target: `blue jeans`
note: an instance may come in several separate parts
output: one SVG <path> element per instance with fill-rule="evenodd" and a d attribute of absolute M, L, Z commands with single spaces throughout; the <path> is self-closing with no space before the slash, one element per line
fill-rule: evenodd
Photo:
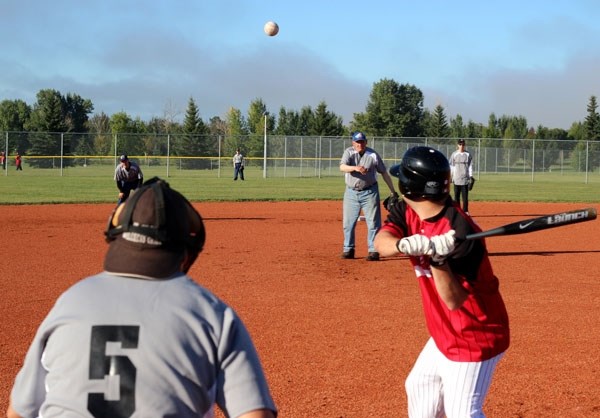
<path fill-rule="evenodd" d="M 244 168 L 241 164 L 237 163 L 236 162 L 234 169 L 234 180 L 237 180 L 239 174 L 241 180 L 244 180 Z"/>
<path fill-rule="evenodd" d="M 343 207 L 343 220 L 344 242 L 343 251 L 346 252 L 355 248 L 355 229 L 358 218 L 362 209 L 365 219 L 368 231 L 367 239 L 369 252 L 376 252 L 374 245 L 375 236 L 381 226 L 381 216 L 380 197 L 377 183 L 370 188 L 360 191 L 354 190 L 347 187 L 344 194 Z"/>

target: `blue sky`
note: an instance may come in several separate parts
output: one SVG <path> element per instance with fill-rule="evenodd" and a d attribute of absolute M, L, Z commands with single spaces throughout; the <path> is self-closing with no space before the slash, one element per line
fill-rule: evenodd
<path fill-rule="evenodd" d="M 529 126 L 542 125 L 568 129 L 572 122 L 584 120 L 589 97 L 600 94 L 600 2 L 596 0 L 447 1 L 363 0 L 278 0 L 90 0 L 1 0 L 0 5 L 0 99 L 22 99 L 32 105 L 39 90 L 49 88 L 91 99 L 97 113 L 111 114 L 121 111 L 148 121 L 153 116 L 177 115 L 181 120 L 190 97 L 194 98 L 204 121 L 215 115 L 223 117 L 231 105 L 246 113 L 251 101 L 260 97 L 275 115 L 281 106 L 297 111 L 306 105 L 316 107 L 321 100 L 347 124 L 356 112 L 364 112 L 373 84 L 385 78 L 416 86 L 423 92 L 427 109 L 441 103 L 450 119 L 460 114 L 464 121 L 487 123 L 489 114 L 526 116 Z M 261 28 L 268 19 L 279 23 L 280 34 L 268 38 Z"/>

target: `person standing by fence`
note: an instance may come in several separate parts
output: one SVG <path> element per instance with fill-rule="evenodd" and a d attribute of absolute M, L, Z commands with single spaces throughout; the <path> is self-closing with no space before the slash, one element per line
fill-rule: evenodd
<path fill-rule="evenodd" d="M 15 158 L 16 170 L 18 171 L 22 171 L 22 158 L 20 154 L 21 153 L 17 153 Z"/>
<path fill-rule="evenodd" d="M 6 168 L 6 155 L 4 151 L 3 151 L 1 152 L 0 153 L 0 162 L 2 166 L 2 170 L 5 170 Z"/>
<path fill-rule="evenodd" d="M 460 203 L 461 197 L 462 195 L 462 208 L 465 213 L 469 214 L 468 201 L 469 186 L 473 178 L 472 157 L 470 153 L 466 149 L 466 143 L 464 139 L 459 139 L 457 146 L 458 149 L 451 154 L 449 161 L 452 177 L 452 181 L 454 185 L 454 200 Z"/>
<path fill-rule="evenodd" d="M 238 175 L 243 182 L 244 179 L 244 157 L 239 148 L 238 147 L 234 156 L 233 155 L 234 175 L 234 181 L 238 180 Z"/>

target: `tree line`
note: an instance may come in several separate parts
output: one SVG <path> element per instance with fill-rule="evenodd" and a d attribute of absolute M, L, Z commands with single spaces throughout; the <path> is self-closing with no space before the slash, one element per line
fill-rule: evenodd
<path fill-rule="evenodd" d="M 460 114 L 449 118 L 441 104 L 432 110 L 424 108 L 424 95 L 420 89 L 410 84 L 401 84 L 392 79 L 382 79 L 374 83 L 364 112 L 354 113 L 352 121 L 345 125 L 341 117 L 328 109 L 326 102 L 322 101 L 314 108 L 307 105 L 298 110 L 281 107 L 276 115 L 269 111 L 263 100 L 258 98 L 251 102 L 246 115 L 232 106 L 222 118 L 216 115 L 204 121 L 194 99 L 190 97 L 182 122 L 178 121 L 179 113 L 167 108 L 162 117 L 153 117 L 146 122 L 123 111 L 108 116 L 103 112 L 95 114 L 93 102 L 74 93 L 63 94 L 53 89 L 41 89 L 36 96 L 36 102 L 30 105 L 22 100 L 3 100 L 0 104 L 0 131 L 18 133 L 17 139 L 10 142 L 7 154 L 22 153 L 30 156 L 53 155 L 65 155 L 110 155 L 121 150 L 112 149 L 111 135 L 134 134 L 148 138 L 141 143 L 123 143 L 123 152 L 132 146 L 136 149 L 156 146 L 150 138 L 157 135 L 174 134 L 171 154 L 182 156 L 206 155 L 212 142 L 207 138 L 217 136 L 225 138 L 225 152 L 231 153 L 240 145 L 248 156 L 263 155 L 263 134 L 291 136 L 346 136 L 359 129 L 371 137 L 530 139 L 576 140 L 580 148 L 585 141 L 600 141 L 600 118 L 596 96 L 591 96 L 587 106 L 587 115 L 584 121 L 574 121 L 569 130 L 542 126 L 530 127 L 525 116 L 496 115 L 491 113 L 486 124 L 464 119 Z M 55 133 L 70 133 L 67 143 L 60 143 Z M 38 166 L 44 166 L 43 161 L 38 161 Z"/>

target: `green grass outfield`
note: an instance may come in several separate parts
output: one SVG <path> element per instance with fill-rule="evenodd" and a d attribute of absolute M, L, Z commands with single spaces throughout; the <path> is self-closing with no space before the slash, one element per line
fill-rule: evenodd
<path fill-rule="evenodd" d="M 163 178 L 192 201 L 239 201 L 342 200 L 345 183 L 340 172 L 321 178 L 311 177 L 272 177 L 264 178 L 259 168 L 246 169 L 246 181 L 233 182 L 231 170 L 191 171 L 172 170 L 167 178 L 165 169 L 157 169 L 156 173 L 151 169 L 144 169 L 145 179 L 157 175 Z M 112 169 L 101 172 L 91 172 L 82 168 L 70 168 L 65 173 L 55 169 L 44 170 L 27 168 L 23 171 L 0 172 L 0 204 L 106 203 L 116 201 L 117 191 L 112 175 Z M 508 174 L 481 174 L 470 196 L 471 201 L 592 202 L 600 202 L 600 173 L 590 173 L 586 181 L 585 174 L 540 173 L 532 177 L 531 173 L 512 173 Z M 389 193 L 385 185 L 380 179 L 380 191 L 383 199 Z"/>

